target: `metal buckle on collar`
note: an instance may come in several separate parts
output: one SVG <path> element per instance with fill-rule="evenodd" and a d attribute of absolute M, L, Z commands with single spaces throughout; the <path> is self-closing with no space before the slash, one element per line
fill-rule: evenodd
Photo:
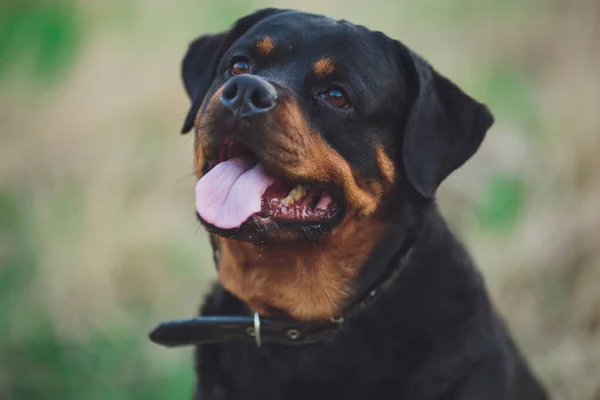
<path fill-rule="evenodd" d="M 254 337 L 257 347 L 262 347 L 261 326 L 260 315 L 256 312 L 255 311 L 253 320 L 254 322 L 254 327 L 247 327 L 246 332 L 249 336 Z"/>
<path fill-rule="evenodd" d="M 316 343 L 329 337 L 341 329 L 345 321 L 355 317 L 373 304 L 380 295 L 391 287 L 408 265 L 408 261 L 414 249 L 415 237 L 408 242 L 404 241 L 403 248 L 407 249 L 392 260 L 395 267 L 390 271 L 385 271 L 380 275 L 380 279 L 361 301 L 348 309 L 341 315 L 331 318 L 329 322 L 320 325 L 310 324 L 294 323 L 269 319 L 262 321 L 259 314 L 240 316 L 210 316 L 164 322 L 157 326 L 150 334 L 150 338 L 153 342 L 169 347 L 220 343 L 241 342 L 247 343 L 249 337 L 253 338 L 257 347 L 261 347 L 264 340 L 268 342 L 290 345 L 299 345 Z M 264 321 L 266 330 L 264 338 L 261 325 Z"/>
<path fill-rule="evenodd" d="M 261 330 L 261 323 L 259 314 L 255 311 L 254 318 L 254 336 L 257 347 L 261 347 L 262 345 Z"/>

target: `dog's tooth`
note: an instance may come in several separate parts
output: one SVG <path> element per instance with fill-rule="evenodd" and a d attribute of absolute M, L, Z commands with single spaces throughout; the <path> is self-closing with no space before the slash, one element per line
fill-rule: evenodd
<path fill-rule="evenodd" d="M 289 192 L 288 197 L 292 196 L 291 197 L 292 199 L 297 200 L 301 199 L 304 195 L 304 188 L 302 185 L 298 185 L 295 187 Z"/>
<path fill-rule="evenodd" d="M 328 206 L 333 202 L 333 199 L 329 196 L 324 193 L 323 193 L 320 198 L 316 206 L 315 205 L 315 209 L 327 210 Z"/>
<path fill-rule="evenodd" d="M 283 199 L 280 200 L 281 203 L 285 205 L 290 205 L 294 202 L 294 198 L 291 196 L 289 195 Z"/>

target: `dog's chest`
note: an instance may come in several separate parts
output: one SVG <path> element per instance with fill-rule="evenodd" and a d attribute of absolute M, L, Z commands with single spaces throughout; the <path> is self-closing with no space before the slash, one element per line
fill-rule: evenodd
<path fill-rule="evenodd" d="M 383 338 L 379 343 L 373 342 L 368 346 L 356 344 L 356 336 L 360 336 L 361 332 L 355 332 L 351 337 L 341 338 L 342 343 L 335 346 L 319 345 L 310 348 L 271 346 L 264 346 L 260 349 L 247 344 L 228 344 L 208 347 L 203 350 L 199 361 L 201 365 L 207 365 L 206 372 L 211 376 L 204 380 L 202 375 L 205 371 L 200 370 L 200 381 L 207 385 L 203 390 L 207 397 L 198 397 L 204 400 L 262 399 L 310 400 L 340 399 L 355 400 L 374 399 L 403 399 L 409 384 L 411 373 L 418 361 L 411 358 L 411 354 L 417 354 L 407 347 L 390 349 Z M 352 347 L 345 347 L 346 343 L 353 343 Z"/>

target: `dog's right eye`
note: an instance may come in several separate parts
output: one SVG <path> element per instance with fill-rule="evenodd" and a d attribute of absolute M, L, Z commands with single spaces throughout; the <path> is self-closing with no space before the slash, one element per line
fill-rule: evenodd
<path fill-rule="evenodd" d="M 230 70 L 231 74 L 235 76 L 238 75 L 247 74 L 249 71 L 250 67 L 249 63 L 246 59 L 242 58 L 238 58 L 233 60 L 230 66 Z"/>
<path fill-rule="evenodd" d="M 337 88 L 338 87 L 334 87 L 320 94 L 320 96 L 334 106 L 340 108 L 348 108 L 350 105 L 346 94 L 342 90 Z"/>

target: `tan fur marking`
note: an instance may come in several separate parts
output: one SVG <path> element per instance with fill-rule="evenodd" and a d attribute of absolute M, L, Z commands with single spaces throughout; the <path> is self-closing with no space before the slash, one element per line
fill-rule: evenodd
<path fill-rule="evenodd" d="M 395 177 L 395 172 L 396 170 L 393 162 L 386 153 L 382 145 L 378 145 L 376 149 L 376 154 L 378 166 L 381 173 L 386 182 L 391 185 L 394 183 Z"/>
<path fill-rule="evenodd" d="M 205 157 L 206 149 L 204 146 L 205 142 L 203 135 L 209 134 L 201 127 L 201 120 L 210 120 L 213 113 L 214 115 L 216 109 L 219 105 L 223 87 L 221 87 L 209 99 L 205 98 L 201 104 L 195 119 L 194 128 L 195 126 L 194 151 L 194 170 L 198 179 L 202 177 L 202 171 L 207 158 Z M 208 105 L 204 113 L 202 113 L 204 106 L 208 100 Z"/>
<path fill-rule="evenodd" d="M 220 245 L 219 280 L 225 288 L 248 305 L 251 309 L 264 315 L 269 315 L 272 307 L 279 309 L 294 319 L 305 321 L 318 321 L 328 319 L 342 311 L 343 306 L 351 291 L 350 284 L 371 251 L 384 229 L 383 224 L 375 224 L 371 221 L 351 219 L 347 221 L 330 237 L 316 244 L 301 247 L 295 246 L 262 246 L 222 238 L 218 238 Z"/>
<path fill-rule="evenodd" d="M 347 161 L 338 153 L 317 133 L 312 131 L 296 103 L 282 103 L 284 110 L 280 112 L 286 116 L 287 131 L 296 131 L 302 136 L 302 140 L 297 140 L 303 145 L 299 147 L 296 143 L 290 141 L 288 148 L 295 146 L 301 161 L 297 166 L 283 166 L 291 176 L 303 180 L 334 183 L 342 187 L 347 201 L 355 212 L 362 216 L 367 216 L 374 213 L 384 193 L 384 188 L 381 182 L 366 182 L 360 177 L 356 177 Z"/>
<path fill-rule="evenodd" d="M 322 321 L 334 316 L 342 310 L 352 290 L 352 281 L 388 225 L 378 212 L 383 208 L 384 201 L 395 177 L 393 164 L 381 147 L 377 151 L 377 163 L 384 178 L 379 181 L 369 181 L 354 173 L 349 163 L 323 139 L 320 134 L 312 130 L 296 102 L 288 98 L 281 101 L 275 110 L 264 115 L 265 120 L 257 123 L 268 125 L 274 134 L 260 136 L 253 149 L 265 166 L 281 172 L 291 181 L 325 182 L 334 184 L 343 190 L 346 206 L 346 213 L 344 218 L 331 234 L 312 244 L 296 244 L 260 245 L 214 236 L 219 245 L 219 280 L 226 289 L 255 311 L 268 316 L 275 307 L 298 321 Z M 211 97 L 196 130 L 196 145 L 195 164 L 197 172 L 202 170 L 206 150 L 203 145 L 211 133 L 212 122 L 219 120 L 222 105 L 219 100 L 220 90 Z"/>
<path fill-rule="evenodd" d="M 335 71 L 335 66 L 331 58 L 321 58 L 313 64 L 313 71 L 315 75 L 319 78 L 323 78 Z"/>
<path fill-rule="evenodd" d="M 255 43 L 259 53 L 265 56 L 271 53 L 272 50 L 274 49 L 275 43 L 273 39 L 269 37 L 264 37 Z"/>

